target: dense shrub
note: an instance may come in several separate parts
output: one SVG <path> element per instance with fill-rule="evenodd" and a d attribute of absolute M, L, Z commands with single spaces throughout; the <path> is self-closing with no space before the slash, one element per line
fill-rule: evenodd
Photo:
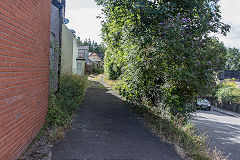
<path fill-rule="evenodd" d="M 239 89 L 234 81 L 226 81 L 222 83 L 217 86 L 216 97 L 217 97 L 219 101 L 225 101 L 239 103 L 240 105 L 240 89 Z"/>
<path fill-rule="evenodd" d="M 63 126 L 68 124 L 71 120 L 72 113 L 78 108 L 85 91 L 87 84 L 87 79 L 86 77 L 82 77 L 75 75 L 65 75 L 60 77 L 60 82 L 59 91 L 56 95 L 54 94 L 50 94 L 49 111 L 48 110 L 47 121 L 47 125 L 50 126 Z"/>
<path fill-rule="evenodd" d="M 122 68 L 121 63 L 116 60 L 116 56 L 114 56 L 112 52 L 107 51 L 106 53 L 105 51 L 104 64 L 104 72 L 107 78 L 113 80 L 117 80 L 117 79 L 121 74 L 122 73 L 121 70 Z"/>
<path fill-rule="evenodd" d="M 236 48 L 228 48 L 226 58 L 227 58 L 226 69 L 229 70 L 240 70 L 240 50 Z"/>
<path fill-rule="evenodd" d="M 102 35 L 107 47 L 105 58 L 105 73 L 108 78 L 113 79 L 120 79 L 118 89 L 129 101 L 141 104 L 143 103 L 152 106 L 161 106 L 168 108 L 175 115 L 180 112 L 186 114 L 186 104 L 190 104 L 196 97 L 204 93 L 207 87 L 211 85 L 213 78 L 213 70 L 224 68 L 225 62 L 223 56 L 226 52 L 225 47 L 215 38 L 210 36 L 210 32 L 226 34 L 230 27 L 221 22 L 221 17 L 218 2 L 217 0 L 204 0 L 200 1 L 192 0 L 187 1 L 167 0 L 156 1 L 144 0 L 115 0 L 111 1 L 107 0 L 97 0 L 98 4 L 103 5 L 103 12 Z"/>
<path fill-rule="evenodd" d="M 102 66 L 100 66 L 94 65 L 92 71 L 92 72 L 96 74 L 100 74 L 104 73 L 104 70 Z"/>

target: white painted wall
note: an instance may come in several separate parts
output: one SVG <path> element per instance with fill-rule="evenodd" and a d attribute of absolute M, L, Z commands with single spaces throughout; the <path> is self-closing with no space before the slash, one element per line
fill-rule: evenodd
<path fill-rule="evenodd" d="M 78 48 L 76 38 L 73 38 L 73 54 L 72 65 L 73 63 L 72 68 L 72 72 L 75 74 L 77 74 L 77 64 L 78 52 Z"/>
<path fill-rule="evenodd" d="M 64 23 L 62 26 L 62 46 L 61 53 L 62 51 L 61 60 L 61 74 L 71 74 L 72 72 L 73 64 L 73 41 L 74 37 L 72 33 L 67 27 Z"/>

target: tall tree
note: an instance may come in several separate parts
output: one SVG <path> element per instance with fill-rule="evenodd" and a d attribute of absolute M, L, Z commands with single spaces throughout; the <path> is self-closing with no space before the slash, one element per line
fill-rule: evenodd
<path fill-rule="evenodd" d="M 227 49 L 222 42 L 218 42 L 220 41 L 216 38 L 212 38 L 208 43 L 207 48 L 208 46 L 208 54 L 205 55 L 208 56 L 206 55 L 211 56 L 215 55 L 213 56 L 215 57 L 210 59 L 214 59 L 212 61 L 212 69 L 215 71 L 224 70 L 226 66 L 227 59 L 226 57 L 227 53 Z M 215 53 L 213 54 L 210 53 Z"/>
<path fill-rule="evenodd" d="M 226 65 L 226 69 L 231 70 L 240 70 L 240 53 L 239 49 L 235 48 L 229 48 L 227 51 L 227 55 L 226 57 L 227 61 Z"/>
<path fill-rule="evenodd" d="M 106 48 L 103 43 L 98 44 L 97 42 L 93 41 L 91 41 L 90 37 L 89 39 L 85 39 L 84 42 L 79 38 L 81 37 L 77 37 L 77 44 L 80 45 L 89 45 L 89 50 L 90 52 L 94 52 L 100 54 L 104 56 Z"/>
<path fill-rule="evenodd" d="M 82 45 L 83 43 L 81 39 L 79 38 L 81 37 L 77 37 L 77 43 L 78 45 Z"/>
<path fill-rule="evenodd" d="M 105 72 L 108 77 L 114 79 L 120 77 L 119 89 L 121 93 L 133 102 L 146 104 L 156 106 L 163 104 L 169 107 L 174 114 L 179 112 L 186 113 L 186 104 L 190 102 L 200 94 L 202 94 L 204 90 L 212 81 L 213 71 L 217 65 L 218 52 L 213 52 L 217 47 L 213 48 L 209 47 L 219 45 L 214 42 L 214 38 L 209 37 L 209 33 L 220 33 L 224 35 L 229 31 L 229 26 L 221 22 L 221 17 L 218 3 L 218 0 L 157 0 L 153 1 L 143 0 L 97 0 L 98 4 L 103 6 L 102 25 L 102 36 L 107 47 L 105 58 Z"/>

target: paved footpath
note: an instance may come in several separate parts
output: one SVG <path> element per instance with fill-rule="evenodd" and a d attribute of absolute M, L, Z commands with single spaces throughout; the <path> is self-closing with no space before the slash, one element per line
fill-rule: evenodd
<path fill-rule="evenodd" d="M 165 143 L 151 133 L 144 125 L 142 121 L 138 120 L 136 116 L 131 112 L 126 103 L 116 96 L 110 91 L 106 89 L 100 89 L 95 87 L 88 88 L 80 110 L 78 110 L 74 119 L 72 129 L 68 132 L 66 134 L 65 138 L 56 144 L 53 148 L 52 160 L 59 160 L 71 159 L 82 160 L 181 160 L 180 156 L 175 151 L 174 146 Z"/>

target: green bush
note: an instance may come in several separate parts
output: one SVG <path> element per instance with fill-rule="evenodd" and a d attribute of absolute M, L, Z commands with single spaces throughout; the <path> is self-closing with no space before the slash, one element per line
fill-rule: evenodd
<path fill-rule="evenodd" d="M 104 71 L 103 67 L 99 66 L 94 66 L 93 69 L 93 73 L 97 74 L 101 74 L 105 72 Z"/>
<path fill-rule="evenodd" d="M 120 59 L 119 62 L 116 60 L 116 56 L 114 56 L 114 55 L 111 51 L 107 51 L 105 54 L 104 61 L 104 72 L 107 78 L 111 80 L 117 80 L 118 78 L 122 73 L 121 71 L 122 65 L 119 65 L 122 63 Z"/>
<path fill-rule="evenodd" d="M 117 0 L 113 1 L 101 0 L 97 0 L 98 4 L 103 6 L 102 27 L 102 38 L 107 47 L 104 59 L 105 74 L 107 78 L 114 80 L 118 79 L 120 82 L 117 88 L 121 94 L 130 101 L 151 106 L 161 106 L 158 104 L 165 104 L 164 106 L 168 107 L 173 115 L 180 113 L 184 115 L 188 110 L 186 106 L 198 97 L 203 95 L 206 88 L 210 86 L 213 79 L 213 71 L 224 68 L 226 49 L 216 38 L 210 37 L 209 33 L 218 32 L 225 34 L 229 31 L 229 26 L 221 22 L 221 17 L 218 4 L 216 0 L 190 1 L 153 1 L 131 0 Z"/>
<path fill-rule="evenodd" d="M 240 89 L 239 89 L 234 81 L 227 81 L 222 83 L 217 86 L 216 97 L 217 97 L 219 101 L 226 101 L 231 102 L 240 103 Z"/>
<path fill-rule="evenodd" d="M 52 94 L 50 94 L 49 101 L 49 109 L 47 117 L 47 125 L 50 126 L 64 126 L 70 123 L 72 114 L 79 106 L 80 103 L 85 91 L 87 84 L 87 79 L 86 77 L 82 77 L 75 75 L 65 75 L 60 77 L 60 80 L 59 91 L 56 95 Z"/>
<path fill-rule="evenodd" d="M 157 108 L 153 109 L 155 108 L 145 106 L 141 106 L 131 105 L 131 107 L 137 114 L 145 119 L 147 125 L 152 131 L 154 133 L 159 137 L 163 139 L 168 142 L 172 143 L 179 147 L 183 149 L 180 154 L 184 153 L 185 156 L 186 154 L 187 159 L 202 160 L 213 160 L 211 159 L 217 160 L 215 159 L 222 160 L 226 160 L 222 153 L 217 150 L 218 149 L 213 150 L 209 148 L 208 144 L 208 140 L 205 134 L 199 134 L 199 132 L 197 128 L 190 122 L 185 123 L 187 122 L 182 118 L 177 117 L 179 116 L 174 117 L 174 119 L 170 119 L 166 117 L 163 117 Z"/>

